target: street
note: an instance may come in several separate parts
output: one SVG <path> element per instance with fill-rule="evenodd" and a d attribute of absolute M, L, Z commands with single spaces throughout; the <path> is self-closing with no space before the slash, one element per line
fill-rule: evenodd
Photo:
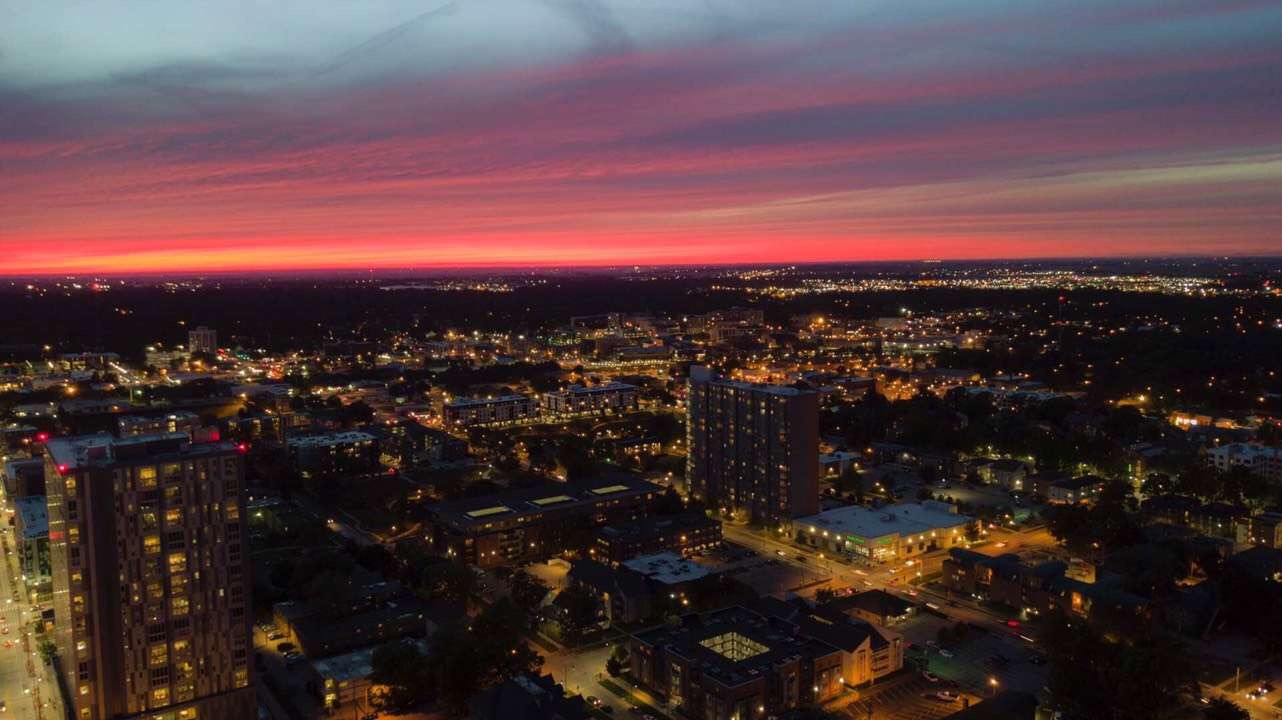
<path fill-rule="evenodd" d="M 9 715 L 20 720 L 42 720 L 62 717 L 61 703 L 51 669 L 45 666 L 39 656 L 36 637 L 32 630 L 33 621 L 38 617 L 38 611 L 27 602 L 27 592 L 23 589 L 14 541 L 14 528 L 6 523 L 0 537 L 5 559 L 4 568 L 0 575 L 0 701 Z"/>

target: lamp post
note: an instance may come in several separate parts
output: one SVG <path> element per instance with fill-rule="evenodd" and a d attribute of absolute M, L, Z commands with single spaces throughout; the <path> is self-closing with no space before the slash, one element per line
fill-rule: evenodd
<path fill-rule="evenodd" d="M 989 677 L 988 683 L 991 689 L 991 694 L 994 698 L 999 684 L 999 680 L 995 677 Z"/>

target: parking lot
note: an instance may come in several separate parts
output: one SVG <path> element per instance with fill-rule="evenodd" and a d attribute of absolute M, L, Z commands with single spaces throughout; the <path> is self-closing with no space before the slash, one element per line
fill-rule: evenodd
<path fill-rule="evenodd" d="M 1046 683 L 1047 667 L 1033 662 L 1035 654 L 1033 645 L 1010 634 L 971 630 L 963 640 L 944 645 L 944 653 L 931 645 L 936 643 L 940 628 L 952 626 L 952 622 L 927 614 L 922 614 L 908 622 L 896 627 L 914 647 L 911 657 L 924 657 L 927 669 L 940 677 L 957 683 L 963 688 L 981 694 L 990 693 L 995 679 L 998 688 L 1015 690 L 1037 694 Z"/>
<path fill-rule="evenodd" d="M 944 682 L 931 683 L 918 674 L 897 680 L 888 681 L 883 687 L 874 686 L 861 692 L 864 697 L 841 710 L 842 716 L 857 720 L 935 720 L 961 710 L 967 702 L 974 704 L 977 700 L 976 696 L 954 688 L 948 688 Z M 942 691 L 952 692 L 960 696 L 954 700 L 940 700 L 934 695 Z"/>

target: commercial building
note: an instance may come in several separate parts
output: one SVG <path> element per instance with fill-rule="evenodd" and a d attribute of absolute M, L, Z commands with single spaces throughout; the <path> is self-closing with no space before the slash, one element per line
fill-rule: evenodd
<path fill-rule="evenodd" d="M 513 394 L 487 398 L 455 398 L 443 404 L 441 410 L 441 419 L 445 428 L 451 430 L 463 429 L 475 426 L 502 426 L 537 417 L 539 413 L 538 403 L 528 396 L 520 394 Z"/>
<path fill-rule="evenodd" d="M 722 526 L 720 521 L 709 517 L 700 511 L 676 515 L 647 518 L 633 522 L 604 526 L 597 531 L 592 554 L 596 559 L 613 563 L 619 563 L 638 556 L 670 551 L 684 554 L 703 551 L 719 545 L 722 541 Z"/>
<path fill-rule="evenodd" d="M 1244 467 L 1259 477 L 1273 483 L 1282 481 L 1282 447 L 1267 446 L 1254 443 L 1230 443 L 1207 450 L 1207 462 L 1219 472 L 1226 472 L 1235 467 Z"/>
<path fill-rule="evenodd" d="M 584 482 L 559 484 L 507 491 L 480 497 L 433 504 L 427 507 L 429 534 L 438 550 L 480 566 L 498 565 L 546 558 L 567 550 L 585 550 L 593 544 L 596 527 L 635 521 L 647 516 L 651 505 L 664 490 L 660 486 L 628 476 L 618 476 Z"/>
<path fill-rule="evenodd" d="M 789 387 L 746 383 L 720 379 L 705 367 L 691 367 L 687 398 L 688 420 L 687 480 L 690 493 L 710 503 L 765 523 L 813 514 L 818 511 L 818 393 Z"/>
<path fill-rule="evenodd" d="M 241 520 L 245 510 L 243 459 L 235 444 L 224 442 L 193 444 L 185 434 L 175 433 L 120 439 L 104 434 L 49 440 L 45 468 L 58 668 L 68 695 L 68 715 L 76 720 L 154 719 L 173 720 L 253 717 L 256 701 L 251 683 L 248 574 Z"/>
<path fill-rule="evenodd" d="M 793 521 L 792 526 L 796 541 L 841 559 L 879 563 L 906 560 L 927 552 L 966 544 L 965 529 L 971 518 L 956 513 L 955 507 L 946 503 L 928 500 L 919 504 L 905 503 L 873 508 L 860 505 L 845 506 Z"/>
<path fill-rule="evenodd" d="M 595 415 L 636 410 L 638 406 L 638 394 L 636 386 L 617 382 L 611 382 L 592 386 L 573 385 L 563 390 L 548 392 L 543 395 L 543 406 L 549 414 L 560 417 L 587 415 Z"/>

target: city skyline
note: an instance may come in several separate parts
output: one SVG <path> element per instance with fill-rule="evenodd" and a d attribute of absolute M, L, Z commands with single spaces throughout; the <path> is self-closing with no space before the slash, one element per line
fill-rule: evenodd
<path fill-rule="evenodd" d="M 264 9 L 102 6 L 57 14 L 35 5 L 14 13 L 0 39 L 0 249 L 12 274 L 643 265 L 1181 255 L 1264 255 L 1277 253 L 1282 164 L 1279 24 L 1282 12 L 1274 3 L 1045 2 L 931 7 L 805 2 L 784 8 L 710 2 L 695 8 L 614 2 L 407 3 L 389 1 L 311 13 L 289 2 Z"/>

